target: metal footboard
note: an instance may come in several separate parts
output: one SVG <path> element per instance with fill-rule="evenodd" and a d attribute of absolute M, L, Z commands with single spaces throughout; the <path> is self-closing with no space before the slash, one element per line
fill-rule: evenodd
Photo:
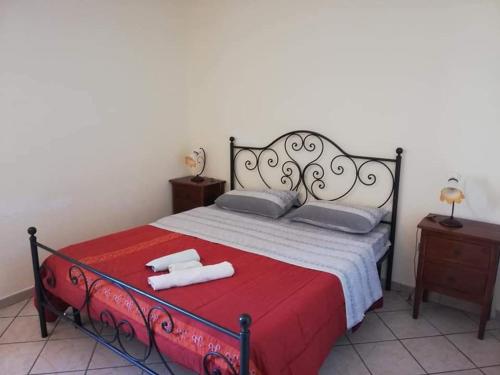
<path fill-rule="evenodd" d="M 174 333 L 175 322 L 171 312 L 180 314 L 202 324 L 239 342 L 239 358 L 219 352 L 217 348 L 212 348 L 204 355 L 202 366 L 205 375 L 220 375 L 224 372 L 233 375 L 250 375 L 250 331 L 251 319 L 248 314 L 241 314 L 239 318 L 240 331 L 236 332 L 228 329 L 148 293 L 122 281 L 99 271 L 83 263 L 38 242 L 36 235 L 37 231 L 35 227 L 30 227 L 28 231 L 31 250 L 37 304 L 38 308 L 41 336 L 48 337 L 45 311 L 50 311 L 67 321 L 84 333 L 143 371 L 148 374 L 159 374 L 148 365 L 153 349 L 158 353 L 162 364 L 169 374 L 176 375 L 171 365 L 160 351 L 156 338 L 156 333 L 160 331 L 166 334 Z M 110 284 L 121 289 L 129 300 L 128 304 L 137 310 L 147 335 L 147 345 L 142 357 L 128 352 L 126 342 L 136 338 L 137 334 L 131 322 L 125 319 L 117 319 L 108 308 L 98 312 L 99 320 L 96 324 L 90 317 L 93 292 L 104 284 Z M 80 306 L 72 306 L 71 311 L 60 311 L 50 300 L 43 282 L 41 272 L 45 272 L 45 282 L 49 285 L 55 285 L 55 276 L 53 272 L 39 263 L 39 249 L 46 251 L 69 262 L 68 277 L 72 284 L 84 288 L 85 296 Z M 141 297 L 153 302 L 153 306 L 146 309 L 138 303 L 137 296 Z M 86 311 L 89 318 L 89 327 L 82 324 L 80 312 Z M 111 334 L 105 336 L 102 330 L 106 327 L 111 330 Z M 84 271 L 92 273 L 95 278 L 90 279 Z"/>

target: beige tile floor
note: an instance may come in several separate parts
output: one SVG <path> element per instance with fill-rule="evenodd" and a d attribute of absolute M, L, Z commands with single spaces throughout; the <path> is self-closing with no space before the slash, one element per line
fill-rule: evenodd
<path fill-rule="evenodd" d="M 411 318 L 411 307 L 400 292 L 388 292 L 384 294 L 385 302 L 384 308 L 369 313 L 360 329 L 341 338 L 336 344 L 323 364 L 320 375 L 407 375 L 430 374 L 465 375 L 500 375 L 500 321 L 490 321 L 484 341 L 476 339 L 478 316 L 433 303 L 424 303 L 422 316 L 416 321 Z M 116 374 L 141 374 L 140 370 L 130 366 L 127 362 L 79 332 L 68 323 L 62 321 L 49 325 L 49 339 L 40 339 L 37 316 L 31 300 L 27 300 L 0 310 L 0 375 L 35 374 L 109 375 Z M 148 365 L 160 373 L 167 373 L 162 369 L 157 352 L 148 361 Z M 180 375 L 193 375 L 191 371 L 172 364 L 174 371 Z M 135 342 L 130 350 L 138 354 L 143 350 L 142 344 Z"/>

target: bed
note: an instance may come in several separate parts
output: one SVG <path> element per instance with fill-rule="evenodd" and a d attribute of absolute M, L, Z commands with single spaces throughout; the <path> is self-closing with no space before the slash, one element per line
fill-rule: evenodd
<path fill-rule="evenodd" d="M 199 373 L 211 374 L 315 374 L 337 338 L 361 322 L 365 312 L 381 301 L 382 293 L 379 278 L 382 263 L 387 260 L 386 287 L 390 287 L 397 214 L 397 207 L 402 149 L 397 148 L 396 158 L 377 158 L 349 154 L 328 138 L 310 131 L 298 131 L 285 134 L 264 147 L 239 146 L 230 138 L 230 188 L 244 188 L 248 181 L 271 188 L 277 185 L 301 192 L 301 203 L 314 199 L 338 200 L 355 194 L 357 185 L 370 188 L 384 180 L 380 173 L 386 173 L 389 184 L 382 192 L 378 206 L 391 205 L 390 218 L 365 235 L 353 235 L 292 222 L 285 216 L 277 220 L 223 210 L 214 206 L 203 207 L 160 219 L 153 223 L 70 246 L 57 251 L 37 241 L 35 228 L 29 228 L 37 300 L 42 337 L 47 335 L 46 320 L 59 316 L 72 322 L 76 327 L 147 373 L 156 374 L 148 359 L 156 351 L 167 373 L 174 374 L 170 362 L 177 362 Z M 227 259 L 235 266 L 236 274 L 231 278 L 155 292 L 147 286 L 146 278 L 153 273 L 143 265 L 151 259 L 187 248 L 196 248 L 204 262 L 210 265 Z M 344 192 L 328 189 L 328 176 L 349 178 Z M 132 353 L 126 345 L 133 337 L 148 345 L 144 353 Z M 40 265 L 38 255 L 40 248 L 53 254 Z M 83 310 L 91 318 L 88 324 L 82 324 L 80 315 Z M 103 335 L 103 327 L 111 328 L 111 334 Z M 371 164 L 381 168 L 369 170 Z"/>

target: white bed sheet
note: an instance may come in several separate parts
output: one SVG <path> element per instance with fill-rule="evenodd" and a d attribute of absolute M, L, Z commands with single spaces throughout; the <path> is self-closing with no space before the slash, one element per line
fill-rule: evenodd
<path fill-rule="evenodd" d="M 218 243 L 295 265 L 330 273 L 338 277 L 342 285 L 346 307 L 347 329 L 351 328 L 362 321 L 365 313 L 371 305 L 382 297 L 382 291 L 376 267 L 377 257 L 383 254 L 382 249 L 386 247 L 389 230 L 387 225 L 380 225 L 368 234 L 352 234 L 328 230 L 301 223 L 293 223 L 286 219 L 275 220 L 254 215 L 237 213 L 211 206 L 198 208 L 178 214 L 165 217 L 151 224 L 156 227 L 198 237 L 202 239 Z"/>

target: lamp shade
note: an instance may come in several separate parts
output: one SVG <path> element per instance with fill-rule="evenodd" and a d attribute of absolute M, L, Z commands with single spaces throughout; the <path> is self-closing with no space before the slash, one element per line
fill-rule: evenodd
<path fill-rule="evenodd" d="M 185 165 L 190 168 L 195 168 L 197 167 L 197 163 L 196 156 L 192 153 L 190 154 L 185 156 L 184 161 Z"/>
<path fill-rule="evenodd" d="M 455 203 L 460 204 L 465 197 L 463 192 L 463 188 L 460 180 L 458 176 L 453 176 L 448 179 L 446 184 L 441 191 L 440 200 L 444 202 L 445 200 L 449 204 Z"/>
<path fill-rule="evenodd" d="M 201 176 L 205 168 L 206 160 L 206 154 L 204 148 L 199 148 L 199 150 L 195 150 L 190 153 L 184 157 L 184 164 L 191 170 L 191 174 L 194 176 L 190 181 L 197 182 L 201 182 L 204 180 Z"/>

